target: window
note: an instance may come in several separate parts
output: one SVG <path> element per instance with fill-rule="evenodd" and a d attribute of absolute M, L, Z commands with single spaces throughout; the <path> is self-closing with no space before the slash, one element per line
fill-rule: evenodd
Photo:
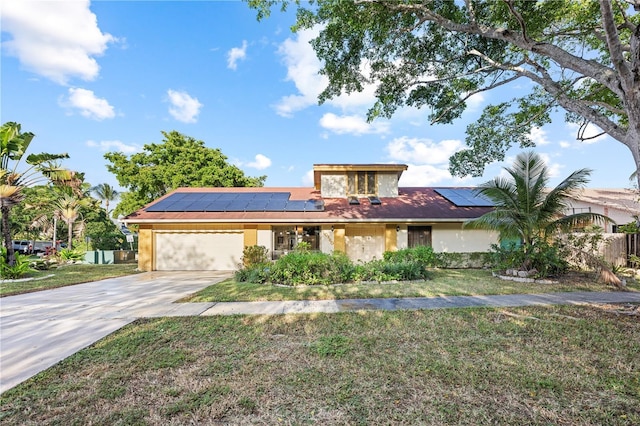
<path fill-rule="evenodd" d="M 419 246 L 432 246 L 432 230 L 431 226 L 408 226 L 408 247 L 411 248 Z"/>
<path fill-rule="evenodd" d="M 376 172 L 368 171 L 361 171 L 357 172 L 347 172 L 347 195 L 363 195 L 361 196 L 377 195 L 377 189 L 376 180 L 377 182 Z"/>

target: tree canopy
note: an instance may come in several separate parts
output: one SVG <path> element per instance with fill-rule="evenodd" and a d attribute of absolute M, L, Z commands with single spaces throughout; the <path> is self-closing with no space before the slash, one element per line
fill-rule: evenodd
<path fill-rule="evenodd" d="M 549 0 L 543 1 L 513 0 L 360 1 L 318 0 L 310 3 L 295 1 L 298 7 L 296 29 L 319 27 L 322 32 L 311 42 L 323 66 L 321 73 L 328 77 L 329 84 L 319 97 L 320 102 L 347 93 L 361 91 L 367 84 L 375 84 L 377 100 L 369 111 L 369 119 L 391 116 L 400 106 L 429 107 L 432 122 L 449 123 L 461 116 L 471 96 L 526 79 L 532 89 L 522 95 L 485 108 L 478 121 L 467 127 L 466 148 L 450 157 L 450 173 L 460 176 L 481 176 L 487 163 L 504 160 L 506 151 L 512 146 L 531 147 L 535 145 L 529 135 L 532 127 L 549 123 L 553 112 L 559 109 L 566 111 L 566 120 L 579 124 L 577 139 L 584 140 L 594 136 L 585 135 L 586 126 L 591 123 L 628 148 L 638 169 L 640 160 L 640 0 Z M 267 17 L 275 4 L 285 8 L 290 3 L 277 0 L 248 0 L 250 6 L 258 9 L 258 18 Z"/>
<path fill-rule="evenodd" d="M 263 186 L 266 176 L 248 177 L 236 166 L 228 163 L 228 158 L 218 149 L 205 147 L 204 142 L 182 134 L 176 131 L 162 132 L 164 138 L 161 144 L 152 143 L 144 145 L 143 151 L 127 156 L 119 152 L 109 152 L 104 156 L 110 163 L 106 168 L 115 175 L 120 185 L 129 190 L 121 195 L 120 202 L 115 210 L 115 214 L 129 214 L 154 200 L 179 187 L 246 187 Z"/>
<path fill-rule="evenodd" d="M 6 122 L 0 128 L 0 212 L 2 216 L 2 237 L 3 243 L 7 250 L 7 264 L 11 266 L 16 262 L 12 242 L 12 231 L 10 227 L 10 215 L 11 209 L 22 202 L 24 198 L 24 189 L 35 184 L 40 181 L 48 181 L 62 185 L 72 185 L 76 181 L 74 172 L 67 170 L 56 163 L 57 160 L 68 158 L 68 154 L 52 154 L 46 153 L 30 154 L 24 159 L 28 167 L 23 170 L 19 170 L 20 162 L 25 155 L 34 136 L 32 132 L 22 132 L 20 124 L 15 122 Z"/>

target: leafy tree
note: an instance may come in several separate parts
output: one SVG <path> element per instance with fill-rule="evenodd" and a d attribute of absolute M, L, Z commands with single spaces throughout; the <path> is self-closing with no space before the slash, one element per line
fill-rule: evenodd
<path fill-rule="evenodd" d="M 82 208 L 94 209 L 96 207 L 92 198 L 81 198 L 65 194 L 54 202 L 54 211 L 53 213 L 56 218 L 67 224 L 68 229 L 68 233 L 67 237 L 68 241 L 68 248 L 72 248 L 72 242 L 74 233 L 73 224 L 82 217 Z M 82 234 L 83 231 L 86 224 L 83 222 L 80 227 L 76 229 L 76 234 Z"/>
<path fill-rule="evenodd" d="M 133 154 L 129 157 L 119 152 L 106 152 L 105 157 L 111 164 L 106 168 L 116 176 L 121 186 L 130 190 L 122 195 L 120 201 L 113 214 L 129 214 L 154 200 L 179 187 L 230 187 L 263 186 L 266 176 L 248 177 L 237 167 L 228 163 L 227 158 L 219 149 L 206 148 L 204 142 L 174 131 L 162 133 L 165 139 L 159 144 L 153 143 L 144 145 L 143 152 Z"/>
<path fill-rule="evenodd" d="M 496 230 L 500 232 L 501 238 L 516 238 L 521 240 L 524 257 L 522 268 L 529 269 L 531 265 L 531 257 L 536 247 L 544 245 L 555 232 L 590 223 L 608 220 L 605 216 L 589 212 L 564 215 L 569 207 L 569 197 L 587 184 L 591 170 L 581 169 L 572 173 L 554 188 L 548 190 L 549 171 L 540 156 L 530 150 L 517 155 L 512 167 L 504 169 L 509 177 L 499 177 L 479 186 L 478 191 L 494 202 L 495 209 L 478 218 L 465 223 L 466 227 Z"/>
<path fill-rule="evenodd" d="M 111 201 L 115 201 L 119 196 L 119 192 L 114 188 L 110 185 L 106 183 L 102 183 L 91 188 L 91 192 L 95 194 L 97 198 L 105 203 L 105 209 L 108 215 L 109 211 L 109 205 Z"/>
<path fill-rule="evenodd" d="M 59 182 L 68 182 L 73 180 L 73 172 L 59 166 L 55 161 L 64 158 L 68 158 L 68 154 L 51 154 L 45 153 L 28 155 L 25 161 L 29 166 L 25 171 L 18 171 L 19 164 L 26 152 L 35 134 L 28 132 L 21 132 L 21 125 L 14 122 L 7 122 L 0 127 L 0 211 L 2 215 L 2 231 L 3 241 L 7 254 L 7 264 L 12 267 L 15 263 L 15 256 L 12 241 L 12 233 L 10 227 L 10 213 L 12 208 L 20 203 L 24 198 L 23 189 L 42 180 L 47 180 Z"/>
<path fill-rule="evenodd" d="M 630 150 L 637 170 L 640 164 L 640 0 L 556 0 L 542 1 L 518 0 L 360 1 L 318 0 L 310 3 L 297 1 L 298 17 L 294 30 L 319 26 L 322 32 L 311 42 L 323 65 L 321 73 L 328 77 L 329 84 L 319 97 L 320 103 L 345 93 L 362 91 L 366 84 L 376 84 L 377 101 L 369 111 L 369 120 L 379 116 L 390 117 L 401 106 L 429 107 L 432 122 L 449 123 L 461 116 L 471 96 L 524 80 L 530 83 L 531 91 L 523 96 L 486 107 L 477 123 L 468 126 L 466 140 L 468 148 L 453 155 L 450 164 L 451 174 L 481 176 L 487 163 L 504 160 L 506 151 L 512 146 L 531 147 L 535 144 L 528 135 L 533 126 L 541 126 L 550 122 L 551 111 L 564 109 L 567 121 L 579 124 L 578 140 L 589 139 L 584 131 L 590 122 Z M 274 4 L 285 8 L 293 2 L 276 0 L 248 0 L 249 5 L 257 9 L 259 19 L 268 16 Z"/>

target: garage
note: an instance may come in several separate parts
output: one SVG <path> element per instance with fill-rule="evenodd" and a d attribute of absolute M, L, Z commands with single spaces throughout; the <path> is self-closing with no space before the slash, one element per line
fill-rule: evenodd
<path fill-rule="evenodd" d="M 190 232 L 179 232 L 173 231 L 167 232 L 155 231 L 155 269 L 162 271 L 197 270 L 236 270 L 241 262 L 244 243 L 244 235 L 242 231 L 212 231 Z"/>

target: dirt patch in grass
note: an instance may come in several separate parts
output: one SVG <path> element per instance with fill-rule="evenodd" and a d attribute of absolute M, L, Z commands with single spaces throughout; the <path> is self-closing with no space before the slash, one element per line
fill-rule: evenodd
<path fill-rule="evenodd" d="M 598 305 L 489 309 L 485 308 L 429 311 L 367 312 L 331 314 L 156 319 L 137 321 L 0 396 L 2 425 L 47 424 L 321 424 L 325 425 L 364 424 L 562 424 L 625 425 L 640 424 L 640 322 L 637 317 L 616 312 L 639 305 Z"/>

